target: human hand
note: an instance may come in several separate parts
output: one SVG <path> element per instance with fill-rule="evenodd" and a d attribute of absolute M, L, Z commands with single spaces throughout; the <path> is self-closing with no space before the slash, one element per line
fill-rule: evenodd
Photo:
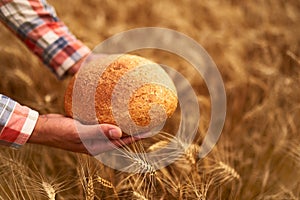
<path fill-rule="evenodd" d="M 92 52 L 92 53 L 89 54 L 85 56 L 77 62 L 74 65 L 69 68 L 68 73 L 68 74 L 72 75 L 76 74 L 83 65 L 88 63 L 93 60 L 103 58 L 107 56 L 109 54 L 96 54 Z"/>
<path fill-rule="evenodd" d="M 122 132 L 118 126 L 108 124 L 88 125 L 84 125 L 77 121 L 71 118 L 66 117 L 62 115 L 56 114 L 48 114 L 46 115 L 40 115 L 34 130 L 28 141 L 30 143 L 41 144 L 58 148 L 71 151 L 95 155 L 99 154 L 103 152 L 108 151 L 113 149 L 136 141 L 142 139 L 142 135 L 138 136 L 126 136 L 122 137 Z M 88 150 L 85 148 L 87 144 Z M 84 145 L 82 141 L 82 140 L 84 140 Z"/>

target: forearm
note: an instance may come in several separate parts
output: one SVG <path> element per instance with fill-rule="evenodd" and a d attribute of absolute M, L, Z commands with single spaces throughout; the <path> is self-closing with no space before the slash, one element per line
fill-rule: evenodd
<path fill-rule="evenodd" d="M 47 127 L 49 127 L 48 122 L 48 118 L 42 115 L 40 115 L 37 120 L 36 124 L 30 137 L 28 141 L 28 143 L 41 144 L 47 144 L 48 142 L 48 140 L 53 140 L 50 138 L 54 135 L 47 133 Z"/>
<path fill-rule="evenodd" d="M 37 122 L 33 131 L 28 141 L 28 143 L 42 144 L 44 145 L 61 148 L 67 144 L 70 139 L 74 143 L 81 143 L 75 123 L 76 121 L 72 119 L 64 117 L 63 115 L 57 114 L 47 114 L 45 115 L 40 115 L 37 120 Z"/>
<path fill-rule="evenodd" d="M 43 62 L 47 66 L 60 78 L 67 72 L 72 73 L 72 74 L 77 71 L 80 65 L 79 61 L 91 52 L 89 48 L 83 45 L 81 41 L 77 40 L 75 36 L 71 34 L 67 27 L 59 19 L 56 14 L 54 9 L 44 1 L 20 0 L 15 0 L 11 1 L 6 1 L 6 3 L 0 3 L 0 20 L 22 40 L 26 46 L 38 56 Z"/>

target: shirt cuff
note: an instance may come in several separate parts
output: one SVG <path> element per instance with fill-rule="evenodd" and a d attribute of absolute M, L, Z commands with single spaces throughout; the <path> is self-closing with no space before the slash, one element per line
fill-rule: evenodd
<path fill-rule="evenodd" d="M 0 95 L 0 123 L 0 144 L 14 148 L 18 149 L 27 142 L 33 131 L 37 121 L 39 115 L 37 111 L 31 109 L 25 106 L 22 106 L 16 102 L 3 95 Z"/>
<path fill-rule="evenodd" d="M 55 68 L 55 73 L 59 79 L 65 78 L 64 77 L 69 69 L 78 62 L 89 54 L 90 54 L 91 50 L 80 42 L 79 40 L 74 40 L 76 41 L 71 42 L 68 44 L 63 48 L 54 56 L 53 57 L 50 64 L 49 64 L 54 70 Z M 68 55 L 70 51 L 71 48 L 74 52 L 73 54 L 69 55 Z"/>

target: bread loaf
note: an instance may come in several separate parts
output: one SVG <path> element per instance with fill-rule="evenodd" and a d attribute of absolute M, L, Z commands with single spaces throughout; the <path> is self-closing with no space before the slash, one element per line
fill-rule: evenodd
<path fill-rule="evenodd" d="M 70 82 L 65 93 L 65 111 L 67 115 L 77 119 L 83 123 L 89 124 L 102 123 L 106 123 L 118 125 L 126 134 L 133 134 L 148 131 L 156 127 L 162 126 L 164 121 L 173 114 L 177 106 L 177 95 L 175 87 L 172 81 L 166 72 L 157 64 L 145 58 L 127 54 L 122 55 L 110 55 L 104 58 L 94 60 L 83 66 Z"/>

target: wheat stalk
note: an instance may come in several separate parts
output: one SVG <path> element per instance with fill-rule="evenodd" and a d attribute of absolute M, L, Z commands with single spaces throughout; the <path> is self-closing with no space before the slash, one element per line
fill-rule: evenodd
<path fill-rule="evenodd" d="M 182 197 L 184 193 L 184 189 L 185 179 L 186 177 L 184 172 L 182 173 L 180 173 L 180 177 L 178 176 L 178 172 L 177 174 L 172 168 L 169 170 L 165 169 L 161 169 L 162 175 L 161 180 L 165 189 L 167 190 L 169 194 L 176 198 L 182 199 Z M 183 179 L 181 177 L 183 176 L 185 177 Z"/>
<path fill-rule="evenodd" d="M 207 197 L 208 191 L 213 182 L 211 178 L 204 178 L 204 177 L 200 178 L 199 174 L 194 175 L 196 176 L 187 177 L 187 183 L 185 184 L 184 191 L 187 197 L 191 196 L 191 193 L 195 194 L 197 200 L 203 200 L 207 199 Z M 203 178 L 203 180 L 201 179 Z"/>
<path fill-rule="evenodd" d="M 5 179 L 4 182 L 6 184 L 0 184 L 1 194 L 1 199 L 6 200 L 6 199 L 11 200 L 18 199 L 17 195 L 14 192 L 14 190 L 9 182 Z M 6 186 L 6 188 L 3 187 Z"/>
<path fill-rule="evenodd" d="M 299 200 L 299 195 L 300 193 L 296 194 L 295 195 L 293 189 L 295 189 L 293 185 L 293 187 L 286 188 L 285 186 L 281 185 L 280 185 L 277 191 L 278 192 L 274 192 L 271 194 L 264 193 L 260 195 L 257 199 L 260 200 L 265 200 L 282 199 L 295 200 Z"/>
<path fill-rule="evenodd" d="M 287 50 L 286 53 L 289 57 L 293 59 L 299 66 L 300 64 L 300 59 L 298 58 L 297 57 L 291 50 Z"/>

